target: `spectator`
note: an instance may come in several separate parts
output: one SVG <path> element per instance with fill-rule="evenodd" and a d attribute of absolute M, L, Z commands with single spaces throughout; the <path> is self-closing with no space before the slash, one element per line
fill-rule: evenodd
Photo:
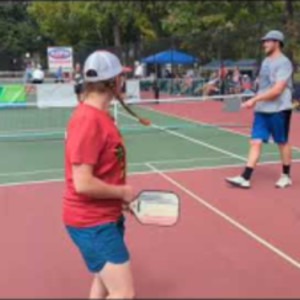
<path fill-rule="evenodd" d="M 140 64 L 137 60 L 135 63 L 134 77 L 137 79 L 141 79 L 143 76 L 143 68 L 142 64 Z"/>
<path fill-rule="evenodd" d="M 32 83 L 35 84 L 40 84 L 44 82 L 44 71 L 43 71 L 41 66 L 39 63 L 36 68 L 33 70 L 32 75 Z"/>
<path fill-rule="evenodd" d="M 232 75 L 232 92 L 235 93 L 239 93 L 241 90 L 241 75 L 238 67 L 235 67 Z"/>
<path fill-rule="evenodd" d="M 219 70 L 219 80 L 220 80 L 219 84 L 220 88 L 220 92 L 222 95 L 225 94 L 226 86 L 226 78 L 228 74 L 228 70 L 227 69 L 224 65 L 222 62 Z"/>
<path fill-rule="evenodd" d="M 205 84 L 204 83 L 203 90 L 203 95 L 206 96 L 219 92 L 219 88 L 218 86 L 220 82 L 220 79 L 217 72 L 215 72 L 211 74 L 209 81 Z"/>
<path fill-rule="evenodd" d="M 172 75 L 169 69 L 165 69 L 165 73 L 164 77 L 170 79 L 168 78 L 172 78 Z"/>
<path fill-rule="evenodd" d="M 248 74 L 244 74 L 242 78 L 242 89 L 243 93 L 253 93 L 252 88 L 252 84 L 251 79 Z"/>
<path fill-rule="evenodd" d="M 33 63 L 29 62 L 26 64 L 25 73 L 23 79 L 24 83 L 28 83 L 31 82 L 32 76 L 32 64 Z"/>
<path fill-rule="evenodd" d="M 74 89 L 75 93 L 77 96 L 78 101 L 81 101 L 83 88 L 83 76 L 81 71 L 81 67 L 79 63 L 76 63 L 74 73 L 74 80 L 75 84 L 74 85 Z"/>
<path fill-rule="evenodd" d="M 160 91 L 158 81 L 156 77 L 153 82 L 153 89 L 154 95 L 154 99 L 158 100 L 160 96 Z"/>
<path fill-rule="evenodd" d="M 55 83 L 62 83 L 64 82 L 63 75 L 62 67 L 60 65 L 55 74 Z"/>
<path fill-rule="evenodd" d="M 183 85 L 181 89 L 181 94 L 190 94 L 192 93 L 192 89 L 193 79 L 191 75 L 189 74 L 187 74 L 184 78 L 183 83 L 182 81 Z"/>

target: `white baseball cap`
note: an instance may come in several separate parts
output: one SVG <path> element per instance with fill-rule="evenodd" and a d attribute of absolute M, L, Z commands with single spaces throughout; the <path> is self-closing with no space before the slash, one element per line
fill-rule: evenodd
<path fill-rule="evenodd" d="M 103 50 L 98 50 L 89 55 L 85 62 L 84 67 L 84 74 L 83 74 L 85 82 L 94 82 L 108 80 L 113 78 L 118 75 L 122 73 L 123 68 L 118 57 L 110 52 Z"/>

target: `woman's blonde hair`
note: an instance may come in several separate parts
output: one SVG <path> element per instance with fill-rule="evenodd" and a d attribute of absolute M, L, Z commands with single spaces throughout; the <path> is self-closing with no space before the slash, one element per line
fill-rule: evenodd
<path fill-rule="evenodd" d="M 85 82 L 83 87 L 83 91 L 86 95 L 92 93 L 92 92 L 101 93 L 109 93 L 107 92 L 113 93 L 115 89 L 116 83 L 114 79 L 110 79 L 110 80 L 95 82 Z"/>

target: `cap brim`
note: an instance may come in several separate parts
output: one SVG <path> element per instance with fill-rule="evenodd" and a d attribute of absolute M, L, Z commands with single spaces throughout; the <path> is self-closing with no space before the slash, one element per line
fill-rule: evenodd
<path fill-rule="evenodd" d="M 284 42 L 278 39 L 274 38 L 267 37 L 263 37 L 262 39 L 261 37 L 261 42 L 268 41 L 277 41 L 283 44 L 284 44 Z"/>

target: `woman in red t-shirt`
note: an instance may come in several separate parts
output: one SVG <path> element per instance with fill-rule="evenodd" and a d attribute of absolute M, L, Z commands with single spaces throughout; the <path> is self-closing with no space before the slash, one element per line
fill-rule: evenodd
<path fill-rule="evenodd" d="M 121 92 L 120 76 L 122 69 L 119 59 L 111 53 L 104 51 L 96 51 L 87 58 L 84 68 L 84 83 L 83 100 L 74 111 L 67 125 L 65 147 L 65 178 L 66 184 L 63 203 L 63 219 L 70 237 L 79 249 L 88 269 L 95 274 L 90 293 L 90 298 L 133 298 L 134 291 L 128 251 L 124 241 L 124 220 L 121 208 L 133 200 L 133 192 L 132 187 L 126 184 L 126 155 L 122 137 L 118 131 L 108 111 L 109 104 L 116 94 Z"/>

